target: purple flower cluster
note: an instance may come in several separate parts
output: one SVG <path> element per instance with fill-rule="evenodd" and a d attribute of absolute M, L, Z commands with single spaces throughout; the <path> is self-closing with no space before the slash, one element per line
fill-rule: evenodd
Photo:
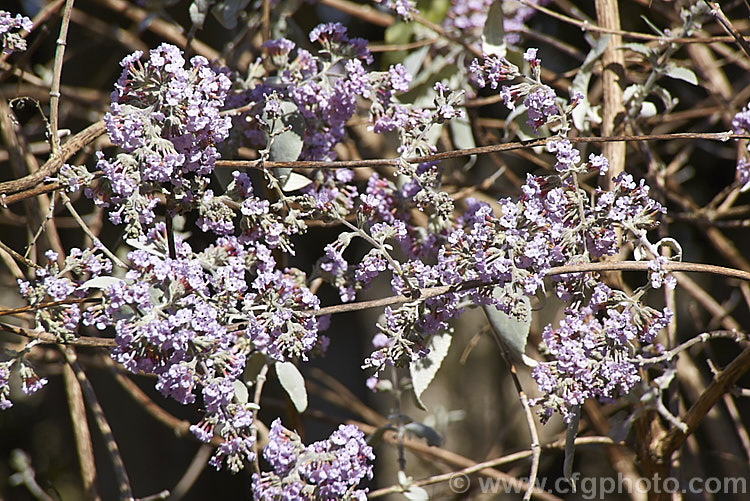
<path fill-rule="evenodd" d="M 320 307 L 319 299 L 304 284 L 304 276 L 275 270 L 259 272 L 257 277 L 252 283 L 252 290 L 245 295 L 244 302 L 248 316 L 245 334 L 253 343 L 256 349 L 276 360 L 282 361 L 299 357 L 303 360 L 307 360 L 307 353 L 322 344 L 327 346 L 327 341 L 319 339 L 320 320 L 308 313 Z M 266 309 L 260 309 L 261 304 Z"/>
<path fill-rule="evenodd" d="M 472 39 L 480 39 L 487 17 L 488 11 L 494 0 L 452 0 L 450 8 L 443 23 L 446 28 L 460 31 L 463 37 L 468 37 Z M 520 43 L 521 39 L 520 34 L 527 29 L 525 23 L 536 13 L 533 8 L 514 1 L 503 2 L 503 21 L 504 39 L 506 43 L 513 45 Z M 536 5 L 546 5 L 551 0 L 535 0 Z"/>
<path fill-rule="evenodd" d="M 35 270 L 36 279 L 33 283 L 18 279 L 19 290 L 32 306 L 51 301 L 63 302 L 67 299 L 78 299 L 83 298 L 90 287 L 90 280 L 112 272 L 112 262 L 90 249 L 84 251 L 73 247 L 66 258 L 62 270 L 58 264 L 58 254 L 50 250 L 44 254 L 49 261 L 48 265 Z M 74 337 L 81 317 L 81 311 L 78 304 L 59 304 L 44 308 L 35 309 L 35 323 L 47 332 L 54 334 L 61 340 L 69 340 Z"/>
<path fill-rule="evenodd" d="M 515 79 L 521 76 L 519 69 L 505 58 L 501 58 L 493 55 L 485 55 L 481 64 L 478 59 L 474 59 L 471 63 L 469 69 L 475 81 L 481 89 L 489 85 L 491 89 L 497 89 L 502 82 Z M 518 93 L 503 85 L 502 90 L 502 96 L 509 96 L 505 103 L 508 108 L 513 109 Z"/>
<path fill-rule="evenodd" d="M 114 325 L 116 346 L 112 350 L 112 357 L 130 371 L 157 375 L 156 390 L 184 404 L 193 403 L 199 393 L 202 397 L 205 417 L 190 429 L 200 440 L 209 441 L 216 431 L 225 440 L 210 462 L 217 468 L 224 464 L 233 471 L 241 470 L 244 461 L 253 459 L 252 410 L 246 403 L 237 399 L 234 384 L 242 374 L 247 356 L 252 347 L 239 338 L 240 329 L 229 330 L 229 312 L 243 310 L 242 297 L 248 291 L 247 271 L 274 264 L 269 250 L 262 246 L 256 249 L 234 237 L 219 238 L 216 243 L 197 255 L 188 244 L 177 241 L 177 257 L 170 258 L 163 255 L 166 245 L 163 224 L 158 224 L 140 244 L 143 248 L 132 251 L 127 256 L 132 266 L 123 279 L 112 279 L 102 287 L 103 303 L 84 311 L 84 323 L 102 329 Z M 266 262 L 259 261 L 257 250 L 265 250 Z"/>
<path fill-rule="evenodd" d="M 669 260 L 664 256 L 658 256 L 649 263 L 649 279 L 651 287 L 655 289 L 659 288 L 663 285 L 672 290 L 676 288 L 677 282 L 676 278 L 665 269 L 664 266 Z"/>
<path fill-rule="evenodd" d="M 370 119 L 372 130 L 377 133 L 381 133 L 396 130 L 405 126 L 414 116 L 410 107 L 400 104 L 396 98 L 396 94 L 407 92 L 412 78 L 403 65 L 399 64 L 390 67 L 388 71 L 376 74 L 371 79 L 374 97 L 370 110 Z"/>
<path fill-rule="evenodd" d="M 151 193 L 169 189 L 175 197 L 184 197 L 187 203 L 199 196 L 219 154 L 216 146 L 227 138 L 231 122 L 229 118 L 220 116 L 219 111 L 224 104 L 231 82 L 223 73 L 214 71 L 206 58 L 197 55 L 191 59 L 189 69 L 184 69 L 185 61 L 179 48 L 168 44 L 163 44 L 150 52 L 148 61 L 140 63 L 141 52 L 137 51 L 122 60 L 123 71 L 115 86 L 110 111 L 104 116 L 111 141 L 126 151 L 113 161 L 99 154 L 98 166 L 103 172 L 107 185 L 96 190 L 90 189 L 86 192 L 104 206 L 114 205 L 118 209 L 109 213 L 110 220 L 116 224 L 124 223 L 149 226 L 154 222 L 153 210 L 157 202 Z M 138 225 L 135 233 L 143 233 Z"/>
<path fill-rule="evenodd" d="M 19 32 L 20 30 L 31 31 L 33 27 L 33 22 L 27 17 L 18 14 L 14 17 L 7 11 L 0 10 L 0 40 L 2 44 L 2 55 L 9 55 L 15 52 L 21 52 L 26 50 L 26 42 Z"/>
<path fill-rule="evenodd" d="M 545 85 L 541 85 L 533 89 L 524 99 L 523 104 L 526 106 L 529 118 L 527 123 L 536 134 L 539 128 L 547 123 L 555 117 L 560 115 L 560 111 L 556 101 L 557 97 L 554 91 L 549 87 Z"/>
<path fill-rule="evenodd" d="M 356 110 L 356 97 L 361 96 L 367 98 L 370 92 L 369 77 L 363 65 L 373 62 L 365 39 L 348 37 L 346 27 L 339 23 L 327 23 L 315 27 L 309 35 L 310 41 L 321 45 L 322 49 L 316 56 L 287 39 L 270 40 L 263 45 L 271 57 L 277 73 L 276 77 L 268 78 L 230 101 L 231 106 L 250 105 L 248 114 L 235 117 L 235 125 L 240 125 L 246 136 L 255 145 L 266 144 L 262 114 L 268 96 L 275 93 L 283 100 L 294 104 L 304 120 L 303 148 L 299 158 L 309 160 L 336 160 L 334 148 L 345 136 L 345 124 L 353 115 Z M 289 57 L 296 47 L 296 58 Z"/>
<path fill-rule="evenodd" d="M 12 407 L 13 403 L 10 399 L 10 382 L 11 372 L 13 361 L 5 361 L 0 363 L 0 410 L 6 410 Z"/>
<path fill-rule="evenodd" d="M 374 0 L 379 4 L 383 5 L 388 8 L 396 12 L 398 15 L 406 20 L 410 20 L 412 16 L 417 14 L 420 12 L 415 8 L 413 0 Z"/>
<path fill-rule="evenodd" d="M 264 449 L 263 455 L 272 468 L 273 471 L 253 474 L 253 496 L 256 501 L 269 501 L 283 499 L 331 501 L 344 500 L 365 500 L 368 489 L 357 488 L 363 480 L 372 478 L 372 465 L 369 463 L 375 459 L 372 449 L 364 440 L 364 435 L 355 425 L 341 425 L 328 439 L 304 446 L 298 434 L 284 427 L 277 418 L 271 425 L 268 444 Z"/>
<path fill-rule="evenodd" d="M 612 291 L 602 283 L 596 283 L 590 302 L 585 306 L 566 308 L 565 317 L 555 330 L 549 324 L 544 330 L 542 335 L 544 346 L 551 359 L 536 366 L 531 373 L 543 395 L 533 403 L 542 406 L 541 415 L 545 422 L 555 412 L 559 412 L 567 421 L 571 406 L 581 405 L 588 398 L 597 398 L 604 401 L 608 401 L 628 393 L 639 380 L 638 365 L 633 361 L 632 352 L 635 342 L 651 343 L 657 332 L 668 324 L 673 314 L 668 308 L 660 312 L 632 301 L 621 300 L 622 293 Z"/>
<path fill-rule="evenodd" d="M 489 85 L 492 89 L 500 88 L 500 94 L 506 107 L 513 110 L 518 100 L 522 98 L 529 117 L 527 123 L 537 134 L 539 128 L 555 119 L 563 118 L 563 111 L 557 101 L 557 96 L 553 89 L 540 81 L 541 61 L 537 56 L 537 49 L 531 48 L 524 53 L 524 60 L 529 63 L 531 77 L 522 75 L 516 66 L 505 59 L 492 55 L 485 55 L 482 64 L 476 58 L 472 62 L 469 69 L 477 85 L 481 88 Z M 516 79 L 524 76 L 524 81 L 511 85 L 499 85 L 503 82 Z M 578 96 L 574 96 L 574 104 Z"/>
<path fill-rule="evenodd" d="M 40 378 L 36 373 L 34 369 L 22 354 L 13 359 L 0 362 L 0 410 L 6 410 L 12 407 L 13 403 L 10 399 L 11 394 L 10 387 L 10 381 L 11 373 L 14 367 L 18 365 L 22 386 L 22 390 L 25 395 L 30 395 L 35 393 L 45 386 L 48 382 L 47 378 Z"/>
<path fill-rule="evenodd" d="M 734 116 L 732 121 L 733 131 L 736 134 L 750 134 L 750 105 L 748 105 Z M 736 170 L 737 179 L 742 191 L 746 191 L 750 185 L 750 161 L 746 158 L 739 158 L 737 163 Z M 750 146 L 748 146 L 748 151 L 750 151 Z"/>
<path fill-rule="evenodd" d="M 477 304 L 490 304 L 511 315 L 522 314 L 519 297 L 524 295 L 533 296 L 543 288 L 545 275 L 551 267 L 585 261 L 619 252 L 619 241 L 615 228 L 638 234 L 654 225 L 654 217 L 665 210 L 648 195 L 648 188 L 642 180 L 637 185 L 629 174 L 622 174 L 615 179 L 615 188 L 610 192 L 598 190 L 592 199 L 574 183 L 573 176 L 591 169 L 605 169 L 607 159 L 594 155 L 589 165 L 580 164 L 580 154 L 566 139 L 549 143 L 558 158 L 560 175 L 548 178 L 529 175 L 522 189 L 522 196 L 516 200 L 509 198 L 499 200 L 500 214 L 496 215 L 488 204 L 468 199 L 466 212 L 440 239 L 435 264 L 429 265 L 416 258 L 401 264 L 399 273 L 394 273 L 392 284 L 394 293 L 409 294 L 411 289 L 460 284 L 473 281 L 489 283 L 493 286 L 452 293 L 409 304 L 395 310 L 387 309 L 377 328 L 387 341 L 378 343 L 377 349 L 365 360 L 364 366 L 380 370 L 389 365 L 401 366 L 426 355 L 425 341 L 431 334 L 447 328 L 449 320 L 459 315 L 462 300 Z M 596 282 L 590 275 L 574 274 L 554 277 L 557 295 L 564 301 L 583 301 L 586 288 L 591 289 Z M 640 339 L 646 341 L 656 331 L 650 328 L 640 333 Z M 374 197 L 370 198 L 374 213 L 383 200 Z M 388 210 L 377 209 L 388 216 Z"/>

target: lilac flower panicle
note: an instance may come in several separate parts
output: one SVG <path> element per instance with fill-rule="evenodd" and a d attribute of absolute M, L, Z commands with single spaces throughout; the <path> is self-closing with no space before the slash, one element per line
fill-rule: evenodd
<path fill-rule="evenodd" d="M 400 16 L 406 20 L 410 20 L 413 16 L 418 14 L 420 12 L 415 8 L 414 3 L 410 0 L 376 0 L 376 2 L 396 12 Z"/>
<path fill-rule="evenodd" d="M 607 158 L 602 155 L 597 155 L 592 153 L 589 157 L 589 167 L 598 170 L 600 175 L 605 175 L 609 168 L 609 163 Z"/>
<path fill-rule="evenodd" d="M 13 360 L 0 362 L 0 410 L 6 410 L 13 406 L 13 403 L 10 399 L 10 379 Z"/>
<path fill-rule="evenodd" d="M 7 11 L 0 10 L 0 41 L 2 41 L 2 55 L 9 55 L 15 52 L 22 52 L 26 50 L 26 42 L 19 32 L 23 30 L 27 32 L 31 31 L 33 27 L 33 22 L 27 17 L 18 14 L 14 17 Z"/>
<path fill-rule="evenodd" d="M 597 315 L 598 310 L 612 292 L 599 285 L 587 306 L 577 309 L 567 308 L 565 317 L 555 330 L 549 325 L 544 329 L 542 337 L 545 346 L 551 356 L 550 361 L 541 362 L 532 372 L 542 396 L 532 403 L 541 406 L 540 414 L 545 421 L 556 411 L 568 420 L 571 406 L 580 405 L 588 398 L 597 398 L 604 401 L 608 401 L 628 393 L 640 379 L 637 364 L 630 356 L 630 347 L 633 342 L 651 343 L 656 333 L 667 325 L 672 316 L 669 310 L 658 312 L 647 307 L 636 306 L 620 309 L 613 308 L 605 309 L 606 315 Z"/>
<path fill-rule="evenodd" d="M 736 134 L 750 134 L 750 104 L 749 104 L 734 116 L 732 121 L 733 131 Z M 736 173 L 737 181 L 741 187 L 741 191 L 746 191 L 750 185 L 750 161 L 746 158 L 739 158 L 736 167 Z"/>
<path fill-rule="evenodd" d="M 363 433 L 354 425 L 342 425 L 325 440 L 305 446 L 296 433 L 283 427 L 277 418 L 271 425 L 268 442 L 262 454 L 271 466 L 271 471 L 253 475 L 253 495 L 255 500 L 300 499 L 338 500 L 349 499 L 365 500 L 368 489 L 358 489 L 359 484 L 366 479 L 372 479 L 372 462 L 375 458 L 371 447 L 365 442 Z"/>
<path fill-rule="evenodd" d="M 502 82 L 512 80 L 520 76 L 518 68 L 504 58 L 499 58 L 493 55 L 485 55 L 482 63 L 480 65 L 478 59 L 474 59 L 471 64 L 469 70 L 478 86 L 482 88 L 488 86 L 493 89 L 497 89 Z"/>
<path fill-rule="evenodd" d="M 35 393 L 48 383 L 47 378 L 40 378 L 36 373 L 32 366 L 29 363 L 22 359 L 20 363 L 20 371 L 19 369 L 22 385 L 22 390 L 24 394 L 29 395 Z"/>
<path fill-rule="evenodd" d="M 98 167 L 102 170 L 108 186 L 104 189 L 90 189 L 85 192 L 103 206 L 116 208 L 108 216 L 114 224 L 128 223 L 129 233 L 142 232 L 141 225 L 150 226 L 154 221 L 153 210 L 157 201 L 151 194 L 165 188 L 188 201 L 195 198 L 191 190 L 200 191 L 219 156 L 217 145 L 228 137 L 231 120 L 219 114 L 231 85 L 229 78 L 221 72 L 214 71 L 207 60 L 200 56 L 192 57 L 189 70 L 184 68 L 185 61 L 180 50 L 168 43 L 151 50 L 147 62 L 140 63 L 140 52 L 134 53 L 122 60 L 123 71 L 115 86 L 110 110 L 104 117 L 110 139 L 126 152 L 113 161 L 98 154 Z"/>
<path fill-rule="evenodd" d="M 537 87 L 527 95 L 523 102 L 527 108 L 529 119 L 526 123 L 537 133 L 539 127 L 543 126 L 553 118 L 560 115 L 560 111 L 556 102 L 557 97 L 554 91 L 546 85 L 542 85 Z"/>
<path fill-rule="evenodd" d="M 493 0 L 451 0 L 451 4 L 443 24 L 446 28 L 459 31 L 464 39 L 480 40 L 483 28 L 486 22 L 488 12 Z M 517 45 L 521 40 L 520 32 L 526 29 L 525 25 L 533 16 L 536 12 L 533 8 L 514 1 L 503 2 L 503 26 L 505 42 L 512 45 Z M 537 0 L 530 2 L 542 6 L 548 4 L 550 0 Z"/>
<path fill-rule="evenodd" d="M 733 132 L 736 134 L 750 134 L 750 104 L 734 115 L 732 122 Z"/>
<path fill-rule="evenodd" d="M 555 154 L 557 161 L 555 168 L 558 172 L 574 171 L 580 161 L 580 153 L 578 149 L 574 147 L 568 139 L 561 139 L 559 140 L 549 141 L 546 146 L 547 151 Z"/>

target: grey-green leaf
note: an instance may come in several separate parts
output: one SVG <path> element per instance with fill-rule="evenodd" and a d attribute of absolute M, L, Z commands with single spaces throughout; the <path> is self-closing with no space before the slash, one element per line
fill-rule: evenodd
<path fill-rule="evenodd" d="M 411 486 L 409 489 L 403 492 L 404 497 L 411 501 L 425 501 L 429 500 L 429 495 L 426 490 L 420 487 L 416 486 Z"/>
<path fill-rule="evenodd" d="M 585 120 L 588 115 L 590 108 L 590 104 L 587 97 L 589 84 L 590 80 L 595 64 L 604 52 L 610 40 L 610 35 L 602 35 L 595 45 L 588 53 L 571 86 L 571 94 L 575 91 L 579 92 L 584 96 L 583 101 L 576 106 L 572 112 L 573 121 L 578 130 L 585 130 L 586 124 Z"/>
<path fill-rule="evenodd" d="M 472 129 L 468 119 L 468 115 L 465 108 L 459 108 L 463 113 L 462 117 L 451 119 L 448 123 L 450 128 L 454 146 L 458 149 L 467 149 L 476 147 L 476 143 L 474 138 Z M 471 155 L 468 162 L 464 165 L 464 170 L 470 169 L 476 161 L 476 155 Z"/>
<path fill-rule="evenodd" d="M 250 0 L 223 0 L 213 8 L 212 13 L 225 29 L 232 30 L 237 26 L 237 21 L 239 17 L 239 13 L 246 8 Z"/>
<path fill-rule="evenodd" d="M 189 14 L 192 22 L 194 26 L 198 29 L 202 29 L 204 24 L 206 15 L 210 6 L 212 2 L 211 0 L 194 0 L 191 4 L 189 8 Z"/>
<path fill-rule="evenodd" d="M 506 56 L 507 48 L 504 38 L 504 34 L 502 0 L 495 0 L 488 10 L 482 36 L 482 50 L 485 55 L 493 55 L 501 58 Z"/>
<path fill-rule="evenodd" d="M 312 180 L 305 176 L 294 172 L 290 172 L 286 177 L 284 184 L 282 186 L 282 190 L 286 192 L 296 191 L 312 183 Z"/>
<path fill-rule="evenodd" d="M 246 404 L 249 398 L 249 394 L 247 386 L 240 380 L 236 380 L 232 382 L 234 390 L 236 399 L 242 404 Z"/>
<path fill-rule="evenodd" d="M 641 104 L 640 117 L 643 118 L 649 118 L 655 116 L 657 113 L 657 109 L 654 103 L 649 101 L 645 101 Z"/>
<path fill-rule="evenodd" d="M 421 395 L 426 389 L 434 378 L 443 361 L 449 350 L 452 340 L 452 336 L 447 332 L 444 332 L 433 335 L 428 346 L 430 351 L 425 358 L 412 362 L 409 367 L 416 399 L 419 405 L 425 410 L 425 406 L 421 399 Z"/>
<path fill-rule="evenodd" d="M 698 81 L 696 75 L 691 69 L 684 67 L 679 66 L 672 62 L 668 62 L 666 66 L 663 71 L 665 75 L 671 78 L 681 80 L 696 86 L 698 85 Z"/>
<path fill-rule="evenodd" d="M 116 277 L 108 276 L 100 276 L 88 280 L 82 284 L 81 284 L 80 288 L 86 288 L 103 289 L 109 286 L 117 283 L 122 282 L 122 279 Z"/>
<path fill-rule="evenodd" d="M 287 393 L 298 412 L 303 413 L 307 407 L 308 401 L 304 378 L 295 365 L 290 362 L 279 362 L 275 364 L 277 376 L 281 385 Z"/>
<path fill-rule="evenodd" d="M 619 47 L 628 49 L 633 51 L 644 56 L 645 58 L 650 59 L 653 55 L 653 50 L 647 46 L 643 44 L 637 43 L 626 43 Z"/>
<path fill-rule="evenodd" d="M 581 409 L 579 404 L 572 407 L 570 419 L 567 426 L 566 434 L 565 453 L 563 469 L 563 474 L 571 486 L 572 492 L 576 493 L 575 479 L 573 475 L 573 467 L 575 448 L 575 440 L 577 436 Z"/>
<path fill-rule="evenodd" d="M 269 161 L 290 162 L 298 159 L 303 147 L 303 138 L 305 130 L 305 124 L 304 119 L 294 103 L 287 101 L 281 101 L 279 108 L 282 116 L 269 121 L 267 117 L 263 117 L 269 124 L 272 134 L 268 137 L 269 143 Z M 285 185 L 291 172 L 291 168 L 274 168 L 273 173 L 279 181 L 281 186 Z"/>
<path fill-rule="evenodd" d="M 418 437 L 426 440 L 429 446 L 440 446 L 442 439 L 438 433 L 432 428 L 422 423 L 416 422 L 412 422 L 405 425 L 404 428 L 411 433 Z"/>
<path fill-rule="evenodd" d="M 493 336 L 500 347 L 503 350 L 515 360 L 520 360 L 528 366 L 536 366 L 537 362 L 532 359 L 525 354 L 526 345 L 531 323 L 531 311 L 530 300 L 525 295 L 520 300 L 525 313 L 521 319 L 509 315 L 491 305 L 485 305 L 484 310 L 490 322 L 492 329 Z M 502 293 L 502 288 L 497 287 L 494 291 L 494 295 L 499 298 Z"/>

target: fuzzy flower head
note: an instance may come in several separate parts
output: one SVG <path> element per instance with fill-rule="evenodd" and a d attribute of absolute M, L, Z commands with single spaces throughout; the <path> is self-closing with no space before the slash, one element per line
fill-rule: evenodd
<path fill-rule="evenodd" d="M 354 425 L 341 425 L 327 439 L 304 446 L 298 434 L 283 427 L 277 418 L 271 425 L 268 443 L 264 449 L 263 456 L 272 467 L 271 471 L 253 475 L 253 494 L 255 500 L 303 499 L 337 500 L 341 499 L 366 500 L 367 489 L 357 488 L 363 480 L 372 478 L 372 462 L 375 458 L 371 447 L 365 442 L 363 433 Z"/>
<path fill-rule="evenodd" d="M 376 2 L 394 11 L 405 20 L 408 21 L 415 15 L 419 14 L 419 12 L 415 7 L 413 0 L 376 0 Z"/>
<path fill-rule="evenodd" d="M 182 182 L 182 178 L 192 173 L 203 176 L 210 173 L 218 156 L 216 146 L 228 136 L 231 119 L 218 115 L 231 85 L 227 76 L 214 70 L 206 59 L 200 56 L 193 57 L 187 70 L 181 49 L 168 44 L 163 44 L 150 52 L 148 61 L 140 62 L 141 53 L 137 51 L 122 60 L 123 71 L 115 86 L 110 111 L 105 117 L 110 140 L 139 159 L 141 180 L 177 185 Z"/>
<path fill-rule="evenodd" d="M 13 406 L 13 403 L 10 399 L 10 379 L 13 360 L 0 362 L 0 410 L 6 410 Z"/>
<path fill-rule="evenodd" d="M 9 55 L 15 52 L 21 52 L 26 50 L 26 42 L 19 32 L 22 30 L 29 32 L 33 29 L 33 22 L 27 17 L 18 14 L 14 17 L 7 11 L 0 10 L 0 40 L 2 47 L 2 55 Z"/>
<path fill-rule="evenodd" d="M 373 59 L 367 47 L 367 40 L 360 38 L 349 38 L 346 27 L 339 22 L 321 24 L 316 27 L 310 32 L 309 36 L 310 42 L 317 42 L 321 44 L 326 52 L 344 57 L 354 57 L 365 60 L 368 64 L 372 63 Z"/>

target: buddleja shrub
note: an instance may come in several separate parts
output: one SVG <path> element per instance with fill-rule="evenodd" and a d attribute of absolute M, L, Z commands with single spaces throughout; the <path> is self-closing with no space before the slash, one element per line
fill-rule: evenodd
<path fill-rule="evenodd" d="M 326 439 L 306 446 L 298 434 L 274 419 L 261 453 L 257 442 L 264 375 L 246 369 L 251 357 L 274 369 L 300 413 L 308 405 L 304 381 L 297 367 L 325 353 L 331 341 L 324 335 L 329 323 L 316 292 L 322 279 L 337 290 L 342 302 L 353 302 L 377 277 L 386 277 L 395 296 L 371 331 L 373 351 L 357 364 L 367 372 L 369 389 L 392 393 L 391 370 L 410 367 L 417 400 L 450 349 L 451 322 L 472 306 L 484 306 L 507 358 L 531 366 L 533 405 L 545 423 L 556 412 L 575 430 L 582 405 L 589 399 L 611 402 L 631 393 L 649 368 L 651 380 L 671 373 L 674 362 L 655 339 L 673 318 L 672 310 L 647 305 L 648 290 L 676 286 L 668 265 L 682 253 L 675 239 L 653 237 L 666 211 L 644 180 L 626 171 L 608 175 L 609 159 L 594 153 L 585 156 L 574 141 L 579 134 L 590 134 L 596 114 L 588 96 L 587 82 L 604 46 L 595 46 L 569 93 L 554 89 L 542 79 L 543 63 L 536 48 L 521 49 L 523 25 L 535 11 L 527 5 L 505 13 L 505 31 L 497 2 L 452 2 L 430 56 L 451 70 L 427 69 L 427 49 L 415 51 L 402 63 L 378 68 L 366 40 L 354 37 L 342 23 L 319 24 L 303 39 L 291 32 L 262 42 L 260 55 L 247 72 L 227 68 L 165 42 L 147 53 L 137 51 L 125 57 L 103 123 L 116 152 L 97 151 L 95 166 L 65 164 L 48 181 L 69 193 L 81 191 L 121 230 L 129 252 L 122 261 L 97 241 L 91 248 L 45 252 L 46 261 L 17 285 L 33 310 L 32 331 L 50 333 L 58 343 L 74 343 L 81 335 L 115 336 L 110 357 L 131 373 L 155 375 L 155 388 L 166 397 L 200 408 L 204 416 L 189 429 L 202 442 L 220 441 L 209 464 L 236 472 L 254 463 L 252 487 L 254 499 L 365 499 L 375 457 L 360 428 L 343 424 Z M 450 169 L 435 155 L 441 131 L 451 130 L 459 147 L 474 147 L 464 101 L 479 94 L 497 97 L 510 112 L 506 125 L 523 139 L 544 137 L 534 144 L 552 164 L 543 174 L 527 174 L 516 197 L 505 196 L 492 203 L 469 197 L 460 204 L 441 186 Z M 398 139 L 394 176 L 373 173 L 366 182 L 356 182 L 354 170 L 334 163 L 358 116 L 375 133 Z M 630 253 L 648 264 L 648 280 L 633 290 L 593 272 L 574 268 Z M 27 395 L 45 385 L 28 356 L 35 341 L 0 362 L 0 408 L 11 408 L 10 373 L 17 366 Z M 532 305 L 550 294 L 567 304 L 561 319 L 542 328 L 540 358 L 525 353 Z M 310 221 L 334 224 L 338 231 L 310 270 L 288 267 L 286 258 L 304 250 Z M 648 80 L 624 93 L 631 125 L 636 129 L 649 114 L 651 94 L 674 104 L 666 89 Z M 218 159 L 240 147 L 250 148 L 263 175 L 255 178 L 239 168 L 226 183 L 215 180 Z M 690 81 L 696 77 L 689 69 L 664 65 L 670 50 L 646 54 L 659 75 Z M 708 13 L 697 3 L 684 7 L 682 37 L 691 36 Z M 420 16 L 410 2 L 385 2 L 407 21 Z M 653 407 L 681 430 L 685 425 L 657 402 L 667 385 L 659 385 Z M 368 248 L 363 258 L 351 263 L 344 255 L 357 238 Z M 31 29 L 29 20 L 3 14 L 5 30 Z M 24 49 L 23 39 L 4 34 L 4 53 Z M 400 487 L 415 499 L 423 494 L 404 474 Z M 736 134 L 748 133 L 746 110 L 733 122 Z M 739 183 L 747 184 L 747 161 L 738 161 Z M 434 431 L 414 425 L 408 429 L 429 438 Z M 212 243 L 203 246 L 190 236 L 204 233 Z M 589 190 L 584 183 L 599 176 L 599 186 Z M 647 46 L 631 44 L 628 48 L 643 55 Z M 271 469 L 257 471 L 260 454 Z"/>

